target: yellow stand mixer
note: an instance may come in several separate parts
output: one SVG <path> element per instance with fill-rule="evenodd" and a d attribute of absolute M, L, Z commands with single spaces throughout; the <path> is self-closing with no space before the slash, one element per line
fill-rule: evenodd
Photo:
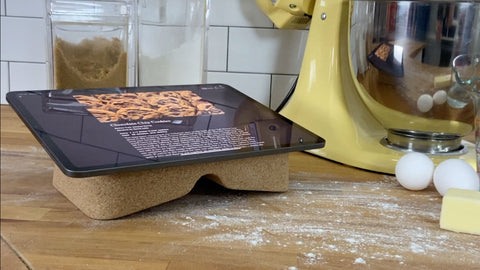
<path fill-rule="evenodd" d="M 436 164 L 446 159 L 455 158 L 464 159 L 476 168 L 475 144 L 461 140 L 474 129 L 474 116 L 473 101 L 459 108 L 451 107 L 444 94 L 443 100 L 433 102 L 427 98 L 427 112 L 419 97 L 425 95 L 432 97 L 436 92 L 447 93 L 452 83 L 450 59 L 458 53 L 480 53 L 480 44 L 478 40 L 479 4 L 474 4 L 473 20 L 473 25 L 470 30 L 475 39 L 473 45 L 463 50 L 454 44 L 453 52 L 446 56 L 448 50 L 440 48 L 435 44 L 443 44 L 443 38 L 453 34 L 435 33 L 425 20 L 425 14 L 451 16 L 452 12 L 441 9 L 455 8 L 458 28 L 449 30 L 455 33 L 452 39 L 460 39 L 458 23 L 465 10 L 473 8 L 439 3 L 396 1 L 392 2 L 378 1 L 320 0 L 257 0 L 257 5 L 279 28 L 296 29 L 306 29 L 309 25 L 309 34 L 301 69 L 296 87 L 280 110 L 281 114 L 322 137 L 326 140 L 326 148 L 308 151 L 316 155 L 345 164 L 369 170 L 394 174 L 396 162 L 408 151 L 417 151 L 427 153 Z M 450 27 L 447 20 L 437 22 L 444 28 Z M 381 46 L 387 46 L 387 54 L 382 55 Z M 421 28 L 408 28 L 424 24 L 428 26 Z M 384 27 L 374 27 L 382 20 Z M 374 31 L 384 31 L 380 35 Z"/>

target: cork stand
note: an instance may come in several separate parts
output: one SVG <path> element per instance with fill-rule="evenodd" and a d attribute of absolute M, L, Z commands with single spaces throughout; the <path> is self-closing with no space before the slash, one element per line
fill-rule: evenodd
<path fill-rule="evenodd" d="M 257 191 L 282 192 L 288 190 L 288 154 L 277 154 L 264 156 L 188 165 L 141 171 L 81 178 L 72 178 L 65 175 L 59 168 L 55 167 L 53 177 L 53 186 L 85 214 L 94 219 L 115 219 L 179 198 L 189 193 L 199 179 L 203 176 L 229 189 Z"/>

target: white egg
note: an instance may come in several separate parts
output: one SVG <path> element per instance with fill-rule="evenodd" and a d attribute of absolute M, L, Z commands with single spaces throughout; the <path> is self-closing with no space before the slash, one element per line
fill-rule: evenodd
<path fill-rule="evenodd" d="M 447 100 L 447 92 L 444 90 L 440 90 L 436 92 L 435 93 L 433 96 L 433 100 L 434 104 L 440 105 L 445 103 Z"/>
<path fill-rule="evenodd" d="M 417 106 L 418 110 L 424 113 L 429 111 L 433 106 L 433 98 L 431 95 L 427 94 L 424 94 L 420 96 L 417 101 Z"/>
<path fill-rule="evenodd" d="M 480 183 L 478 174 L 471 165 L 467 162 L 463 160 L 459 159 L 449 159 L 440 163 L 435 170 L 433 178 L 434 185 L 438 192 L 443 196 L 449 188 L 456 188 L 463 189 L 474 190 L 478 191 L 480 187 Z"/>
<path fill-rule="evenodd" d="M 424 189 L 429 186 L 432 181 L 433 174 L 434 170 L 434 164 L 432 160 L 426 155 L 421 153 L 414 152 L 403 155 L 400 159 L 396 164 L 395 173 L 398 181 L 401 185 L 407 189 L 412 190 L 420 190 Z"/>

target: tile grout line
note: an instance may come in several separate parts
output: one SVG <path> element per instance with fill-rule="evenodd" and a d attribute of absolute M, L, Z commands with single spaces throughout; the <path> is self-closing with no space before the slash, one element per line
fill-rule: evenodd
<path fill-rule="evenodd" d="M 228 26 L 227 29 L 227 38 L 226 42 L 227 40 L 226 53 L 226 65 L 225 70 L 228 74 L 229 70 L 229 60 L 230 44 L 230 26 Z"/>

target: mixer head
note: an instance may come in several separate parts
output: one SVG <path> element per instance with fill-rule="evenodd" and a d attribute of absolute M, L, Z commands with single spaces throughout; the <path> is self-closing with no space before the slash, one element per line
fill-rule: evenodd
<path fill-rule="evenodd" d="M 303 29 L 307 28 L 310 22 L 313 11 L 315 0 L 256 0 L 257 4 L 264 14 L 266 14 L 278 28 L 287 29 Z"/>

